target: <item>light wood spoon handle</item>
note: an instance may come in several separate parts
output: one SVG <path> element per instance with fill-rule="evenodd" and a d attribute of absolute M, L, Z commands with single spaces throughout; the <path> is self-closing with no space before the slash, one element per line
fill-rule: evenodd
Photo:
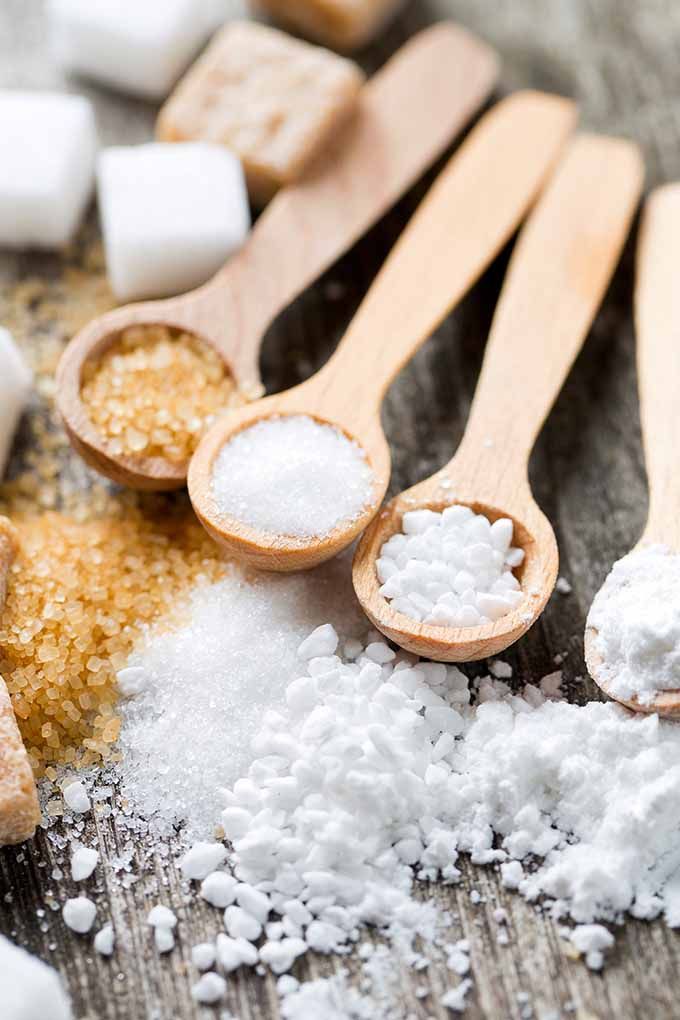
<path fill-rule="evenodd" d="M 201 332 L 202 321 L 213 323 L 212 331 L 242 390 L 256 395 L 261 388 L 258 364 L 262 337 L 277 315 L 377 221 L 440 154 L 489 95 L 498 74 L 496 53 L 486 44 L 458 26 L 444 22 L 417 34 L 363 88 L 356 114 L 325 149 L 298 184 L 283 189 L 260 216 L 246 245 L 205 287 L 196 292 L 192 308 L 181 309 L 182 298 L 178 299 L 177 310 L 181 317 L 188 313 L 187 326 Z"/>
<path fill-rule="evenodd" d="M 650 496 L 649 514 L 643 540 L 665 543 L 680 552 L 680 472 L 678 465 L 680 440 L 680 183 L 658 188 L 648 199 L 643 216 L 638 249 L 635 300 L 638 376 L 641 421 Z"/>
<path fill-rule="evenodd" d="M 644 169 L 638 148 L 626 140 L 584 134 L 575 138 L 516 244 L 494 319 L 464 439 L 454 461 L 477 464 L 487 455 L 513 482 L 526 476 L 529 455 L 537 435 L 581 347 L 622 250 L 641 191 Z"/>
<path fill-rule="evenodd" d="M 404 231 L 351 324 L 343 342 L 320 375 L 329 375 L 343 382 L 341 392 L 335 387 L 339 399 L 346 404 L 349 378 L 352 406 L 368 418 L 375 417 L 386 389 L 395 375 L 462 297 L 514 232 L 555 162 L 576 118 L 576 107 L 568 100 L 536 92 L 520 92 L 501 102 L 480 121 L 433 186 Z"/>

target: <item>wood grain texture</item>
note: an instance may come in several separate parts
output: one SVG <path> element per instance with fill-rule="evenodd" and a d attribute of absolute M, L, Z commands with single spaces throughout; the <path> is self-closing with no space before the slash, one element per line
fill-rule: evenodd
<path fill-rule="evenodd" d="M 318 565 L 347 548 L 368 525 L 381 506 L 390 479 L 390 455 L 379 415 L 387 386 L 486 269 L 517 228 L 553 168 L 575 124 L 576 110 L 570 100 L 526 90 L 501 101 L 481 119 L 443 170 L 409 222 L 377 276 L 333 356 L 320 371 L 299 386 L 254 403 L 218 420 L 201 442 L 189 468 L 189 493 L 196 513 L 212 537 L 231 554 L 261 569 L 292 571 Z M 328 535 L 303 539 L 262 533 L 235 518 L 221 514 L 213 496 L 211 482 L 214 462 L 223 446 L 240 431 L 270 416 L 305 415 L 334 426 L 363 448 L 375 477 L 370 502 L 356 519 L 338 524 Z M 498 176 L 496 166 L 503 161 L 503 174 Z"/>
<path fill-rule="evenodd" d="M 448 465 L 392 500 L 361 539 L 354 559 L 353 576 L 356 593 L 369 618 L 384 634 L 411 652 L 437 660 L 467 662 L 498 655 L 526 633 L 546 606 L 558 577 L 558 549 L 551 524 L 537 505 L 528 482 L 528 462 L 535 440 L 585 339 L 622 252 L 642 188 L 644 172 L 640 152 L 631 142 L 599 135 L 578 135 L 570 144 L 517 240 L 494 316 L 478 384 L 461 445 Z M 418 623 L 396 610 L 380 595 L 375 563 L 383 544 L 400 528 L 404 512 L 423 506 L 439 511 L 454 502 L 470 506 L 494 520 L 506 516 L 514 522 L 514 543 L 526 552 L 519 576 L 526 596 L 518 607 L 493 623 L 479 627 L 459 629 Z"/>
<path fill-rule="evenodd" d="M 282 189 L 258 219 L 245 245 L 208 284 L 179 297 L 124 306 L 88 323 L 69 344 L 61 360 L 57 376 L 58 405 L 74 447 L 93 468 L 117 483 L 144 490 L 171 490 L 186 485 L 187 467 L 161 457 L 114 456 L 91 422 L 80 397 L 83 362 L 101 355 L 125 328 L 142 324 L 163 324 L 198 336 L 225 360 L 243 397 L 250 400 L 263 394 L 259 365 L 263 337 L 276 315 L 317 278 L 373 225 L 443 152 L 488 97 L 498 74 L 498 58 L 491 48 L 457 26 L 441 24 L 427 29 L 408 41 L 362 89 L 355 116 L 333 138 L 297 184 Z"/>
<path fill-rule="evenodd" d="M 508 654 L 519 684 L 555 669 L 554 656 L 561 653 L 569 694 L 576 702 L 598 696 L 597 687 L 585 678 L 582 643 L 585 614 L 612 563 L 636 543 L 647 515 L 647 488 L 640 443 L 631 306 L 634 244 L 631 240 L 587 342 L 540 437 L 531 462 L 531 485 L 540 505 L 555 525 L 563 572 L 575 588 L 572 596 L 554 595 L 539 623 Z M 365 69 L 372 72 L 411 34 L 441 16 L 454 17 L 497 47 L 503 56 L 502 89 L 533 87 L 570 95 L 580 103 L 587 128 L 634 137 L 643 147 L 652 184 L 680 178 L 680 7 L 670 0 L 416 0 L 380 41 L 361 56 Z M 563 1020 L 639 1020 L 643 1017 L 680 1018 L 676 994 L 680 936 L 660 923 L 625 922 L 604 974 L 594 974 L 566 954 L 555 922 L 501 887 L 495 871 L 466 867 L 461 885 L 435 891 L 438 902 L 454 911 L 450 939 L 469 937 L 474 984 L 467 1020 L 521 1020 L 526 992 L 536 1020 L 546 1020 L 555 1010 Z M 189 947 L 216 927 L 209 907 L 187 910 L 178 876 L 171 872 L 166 887 L 149 880 L 124 889 L 109 876 L 92 880 L 85 888 L 101 888 L 102 918 L 110 915 L 121 932 L 121 947 L 112 962 L 96 957 L 85 942 L 66 930 L 49 905 L 75 893 L 71 880 L 51 878 L 55 849 L 40 835 L 31 854 L 24 848 L 0 851 L 0 929 L 59 967 L 70 983 L 80 1020 L 205 1020 L 213 1014 L 191 1003 Z M 462 434 L 506 263 L 502 258 L 402 373 L 386 397 L 383 418 L 393 460 L 392 492 L 400 491 L 441 467 Z M 323 363 L 343 333 L 368 286 L 432 178 L 415 188 L 328 276 L 293 305 L 270 329 L 263 348 L 263 379 L 272 392 L 301 382 Z M 73 283 L 68 271 L 83 263 L 81 247 L 66 256 L 19 256 L 0 259 L 0 315 L 27 344 L 41 338 L 62 343 L 70 331 Z M 44 56 L 46 43 L 37 0 L 4 0 L 0 7 L 0 78 L 4 86 L 63 87 L 59 73 Z M 104 143 L 145 141 L 152 135 L 155 108 L 72 82 L 70 90 L 86 93 L 96 104 L 100 133 Z M 451 1020 L 438 999 L 454 982 L 449 972 L 433 964 L 425 976 L 399 972 L 404 1016 Z M 241 1020 L 277 1020 L 274 984 L 239 977 L 231 981 L 226 1004 Z M 171 959 L 157 958 L 143 917 L 160 892 L 179 913 L 179 948 Z M 36 299 L 24 316 L 9 300 L 21 278 L 39 275 L 50 280 L 50 303 Z M 88 825 L 86 839 L 98 837 L 108 859 L 120 851 L 126 836 L 97 814 Z M 309 958 L 295 970 L 301 978 L 328 973 L 354 962 Z M 492 911 L 498 905 L 508 910 L 510 945 L 499 946 Z M 65 458 L 63 476 L 79 485 L 84 477 L 78 457 Z M 26 450 L 28 421 L 19 439 L 13 471 Z M 426 985 L 432 994 L 420 1001 L 414 989 Z M 483 896 L 477 907 L 469 900 L 472 887 Z M 87 296 L 79 276 L 78 301 Z M 82 238 L 96 236 L 91 222 Z"/>

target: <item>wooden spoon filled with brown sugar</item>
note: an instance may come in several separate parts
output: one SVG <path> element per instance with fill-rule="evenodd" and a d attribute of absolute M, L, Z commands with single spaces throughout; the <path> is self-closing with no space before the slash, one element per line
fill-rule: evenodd
<path fill-rule="evenodd" d="M 617 562 L 592 604 L 585 632 L 585 654 L 590 675 L 607 695 L 636 711 L 680 718 L 680 627 L 677 614 L 680 601 L 680 472 L 677 465 L 680 446 L 680 290 L 678 278 L 680 254 L 680 183 L 657 188 L 646 200 L 638 241 L 635 298 L 638 382 L 642 433 L 649 488 L 649 511 L 643 534 L 632 552 Z"/>
<path fill-rule="evenodd" d="M 440 471 L 394 498 L 365 533 L 354 556 L 353 581 L 360 603 L 375 626 L 397 644 L 421 656 L 444 661 L 470 661 L 498 654 L 524 634 L 540 615 L 553 590 L 558 571 L 558 551 L 553 529 L 533 498 L 528 479 L 528 462 L 536 437 L 582 345 L 620 255 L 642 188 L 643 168 L 638 147 L 621 139 L 584 135 L 574 139 L 518 239 L 496 311 L 477 388 L 464 437 L 453 459 Z M 407 539 L 425 525 L 414 544 Z M 421 511 L 420 517 L 404 517 L 412 511 Z"/>
<path fill-rule="evenodd" d="M 245 245 L 209 283 L 181 297 L 128 305 L 98 318 L 78 333 L 63 353 L 57 375 L 57 403 L 73 446 L 93 468 L 121 484 L 148 490 L 175 489 L 186 484 L 188 457 L 212 408 L 251 400 L 263 394 L 258 357 L 264 335 L 274 318 L 345 252 L 392 206 L 441 154 L 487 98 L 497 77 L 498 61 L 492 48 L 452 23 L 441 23 L 416 35 L 362 89 L 357 112 L 296 185 L 282 189 L 259 218 Z M 179 405 L 155 421 L 152 436 L 118 406 L 126 397 L 122 361 L 114 361 L 118 353 L 127 355 L 129 372 L 154 372 L 163 385 L 163 359 L 177 341 L 186 365 L 187 385 Z M 154 364 L 144 363 L 143 339 L 136 327 L 155 327 Z M 98 362 L 108 356 L 102 375 L 97 376 Z"/>
<path fill-rule="evenodd" d="M 195 511 L 210 534 L 230 553 L 262 569 L 289 571 L 312 567 L 347 547 L 377 514 L 390 478 L 390 457 L 380 418 L 382 401 L 391 380 L 460 300 L 515 231 L 549 175 L 575 123 L 576 109 L 570 101 L 536 92 L 524 92 L 503 100 L 481 119 L 433 185 L 385 263 L 334 355 L 319 372 L 301 385 L 223 416 L 203 439 L 189 467 L 189 492 Z"/>

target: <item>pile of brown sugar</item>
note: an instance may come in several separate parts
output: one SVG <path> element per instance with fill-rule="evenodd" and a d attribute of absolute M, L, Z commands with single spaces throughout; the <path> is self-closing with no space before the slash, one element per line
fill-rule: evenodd
<path fill-rule="evenodd" d="M 81 398 L 92 423 L 105 440 L 107 448 L 115 455 L 162 457 L 174 463 L 183 463 L 190 459 L 204 433 L 219 412 L 244 402 L 221 358 L 213 349 L 192 335 L 164 326 L 145 326 L 128 327 L 101 356 L 84 364 Z"/>
<path fill-rule="evenodd" d="M 121 503 L 119 515 L 109 513 L 100 520 L 78 521 L 56 512 L 14 517 L 20 538 L 20 551 L 10 573 L 6 607 L 0 619 L 0 674 L 5 678 L 22 736 L 36 774 L 55 775 L 51 767 L 57 764 L 86 765 L 109 759 L 120 728 L 116 712 L 116 671 L 125 665 L 128 654 L 146 625 L 161 618 L 176 619 L 191 586 L 219 578 L 224 568 L 215 547 L 186 507 L 164 513 Z"/>

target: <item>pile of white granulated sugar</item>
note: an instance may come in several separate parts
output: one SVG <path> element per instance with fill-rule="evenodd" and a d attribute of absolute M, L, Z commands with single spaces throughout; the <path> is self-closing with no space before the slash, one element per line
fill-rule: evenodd
<path fill-rule="evenodd" d="M 629 700 L 634 697 L 642 704 L 649 704 L 660 691 L 680 689 L 680 556 L 661 545 L 651 545 L 633 551 L 616 563 L 594 601 L 588 619 L 588 626 L 596 630 L 595 647 L 603 659 L 599 671 L 613 697 Z"/>
<path fill-rule="evenodd" d="M 195 592 L 191 620 L 172 635 L 151 632 L 121 678 L 130 696 L 124 711 L 118 783 L 126 825 L 144 824 L 154 841 L 176 847 L 184 881 L 215 910 L 214 937 L 193 949 L 193 998 L 207 1004 L 224 1002 L 229 974 L 243 966 L 269 967 L 278 977 L 282 1014 L 287 1019 L 398 1017 L 389 1003 L 389 977 L 396 965 L 424 968 L 429 953 L 448 961 L 452 984 L 440 1001 L 453 1012 L 461 1010 L 474 988 L 467 941 L 451 941 L 451 919 L 427 894 L 427 883 L 458 881 L 460 857 L 501 870 L 502 884 L 571 923 L 561 931 L 591 968 L 600 968 L 614 937 L 601 923 L 663 915 L 670 926 L 680 926 L 680 729 L 655 717 L 635 717 L 613 704 L 574 705 L 560 699 L 559 673 L 513 694 L 507 664 L 491 663 L 491 675 L 471 682 L 457 667 L 424 662 L 394 650 L 375 632 L 356 640 L 357 617 L 349 593 L 349 563 L 344 560 L 302 577 L 246 577 L 237 573 Z M 287 971 L 310 949 L 324 954 L 356 952 L 366 983 L 357 991 L 343 974 L 301 985 Z M 183 920 L 164 910 L 152 919 L 158 952 L 170 952 L 183 934 Z M 385 940 L 377 945 L 367 939 L 369 925 Z M 327 620 L 343 622 L 342 638 Z M 104 948 L 120 935 L 107 930 Z"/>

